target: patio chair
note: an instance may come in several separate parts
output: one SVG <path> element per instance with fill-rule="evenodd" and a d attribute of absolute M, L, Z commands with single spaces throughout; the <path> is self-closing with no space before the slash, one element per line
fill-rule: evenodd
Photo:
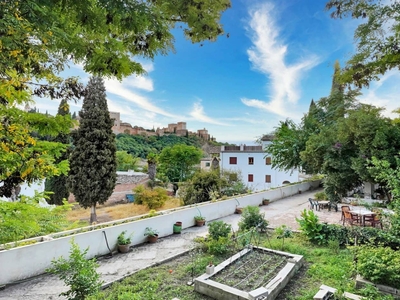
<path fill-rule="evenodd" d="M 347 210 L 343 211 L 344 217 L 343 221 L 343 225 L 345 225 L 346 222 L 350 224 L 350 225 L 354 225 L 355 223 L 359 223 L 359 219 L 357 215 L 353 214 L 349 211 L 345 211 Z"/>
<path fill-rule="evenodd" d="M 374 227 L 380 226 L 381 229 L 383 229 L 383 226 L 378 213 L 375 213 L 377 214 L 366 216 L 364 218 L 364 223 L 370 223 L 371 226 Z"/>
<path fill-rule="evenodd" d="M 309 198 L 310 206 L 311 209 L 319 210 L 320 209 L 320 205 L 319 205 L 318 201 L 315 200 L 311 198 Z"/>
<path fill-rule="evenodd" d="M 341 222 L 344 218 L 344 211 L 350 211 L 350 206 L 344 205 L 345 206 L 341 206 L 341 212 L 342 210 L 341 218 Z"/>

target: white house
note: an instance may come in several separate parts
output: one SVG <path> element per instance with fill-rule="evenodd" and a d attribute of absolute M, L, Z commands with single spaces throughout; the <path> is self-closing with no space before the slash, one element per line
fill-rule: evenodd
<path fill-rule="evenodd" d="M 248 146 L 244 145 L 236 146 L 221 146 L 220 159 L 220 165 L 221 171 L 226 170 L 236 171 L 241 174 L 243 182 L 253 191 L 259 191 L 281 186 L 286 184 L 299 181 L 299 173 L 297 169 L 286 171 L 272 168 L 272 162 L 273 158 L 264 151 L 265 147 L 271 142 L 271 136 L 266 136 L 262 138 L 262 146 Z"/>

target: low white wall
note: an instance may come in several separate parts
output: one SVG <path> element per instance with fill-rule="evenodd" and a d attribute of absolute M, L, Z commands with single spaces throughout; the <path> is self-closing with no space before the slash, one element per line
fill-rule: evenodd
<path fill-rule="evenodd" d="M 134 232 L 132 239 L 132 245 L 143 244 L 146 240 L 144 233 L 146 227 L 151 227 L 159 232 L 159 237 L 163 237 L 173 234 L 173 224 L 177 221 L 182 221 L 182 228 L 187 228 L 195 225 L 194 216 L 199 215 L 199 210 L 208 222 L 217 219 L 233 214 L 238 201 L 241 207 L 251 205 L 258 206 L 264 197 L 273 201 L 310 190 L 308 189 L 318 187 L 319 182 L 307 182 L 252 194 L 241 197 L 215 202 L 209 202 L 203 203 L 183 209 L 164 211 L 163 214 L 155 217 L 138 220 L 113 226 L 61 237 L 52 240 L 40 242 L 33 244 L 0 251 L 0 285 L 8 284 L 20 280 L 44 273 L 47 268 L 51 267 L 51 263 L 52 259 L 62 256 L 69 257 L 70 242 L 73 238 L 82 250 L 89 247 L 88 258 L 105 255 L 109 253 L 105 237 L 106 235 L 110 249 L 115 251 L 116 245 L 117 237 L 122 231 L 126 230 L 128 234 Z"/>

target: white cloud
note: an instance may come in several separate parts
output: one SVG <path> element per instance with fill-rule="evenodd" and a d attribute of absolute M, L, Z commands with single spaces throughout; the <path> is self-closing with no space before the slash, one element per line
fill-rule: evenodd
<path fill-rule="evenodd" d="M 381 77 L 379 81 L 371 82 L 369 90 L 363 90 L 364 94 L 359 98 L 360 102 L 373 105 L 378 107 L 382 107 L 386 109 L 383 113 L 386 116 L 391 118 L 398 117 L 398 115 L 393 113 L 393 110 L 398 109 L 400 106 L 399 101 L 400 87 L 398 86 L 398 82 L 400 78 L 400 74 L 393 70 L 386 73 L 386 74 Z"/>
<path fill-rule="evenodd" d="M 319 63 L 319 58 L 314 55 L 303 59 L 295 64 L 289 65 L 285 62 L 288 48 L 279 38 L 279 29 L 273 16 L 274 12 L 273 4 L 267 3 L 259 6 L 249 11 L 250 17 L 249 29 L 248 30 L 253 46 L 247 51 L 249 58 L 254 68 L 258 70 L 269 78 L 270 101 L 266 102 L 255 99 L 242 99 L 242 102 L 246 105 L 266 110 L 282 116 L 288 116 L 289 111 L 293 112 L 293 106 L 300 99 L 299 82 L 304 71 L 311 69 Z"/>
<path fill-rule="evenodd" d="M 190 113 L 190 117 L 191 115 L 193 117 L 195 121 L 205 122 L 206 123 L 219 125 L 226 126 L 230 126 L 227 124 L 211 118 L 205 115 L 203 107 L 201 104 L 201 101 L 197 101 L 199 102 L 194 103 L 193 109 Z"/>
<path fill-rule="evenodd" d="M 135 104 L 141 108 L 148 111 L 169 117 L 174 118 L 181 118 L 178 116 L 170 113 L 158 107 L 152 103 L 146 98 L 132 91 L 127 87 L 125 86 L 124 82 L 120 82 L 117 80 L 105 80 L 105 85 L 107 92 L 113 94 L 122 98 L 130 102 Z"/>

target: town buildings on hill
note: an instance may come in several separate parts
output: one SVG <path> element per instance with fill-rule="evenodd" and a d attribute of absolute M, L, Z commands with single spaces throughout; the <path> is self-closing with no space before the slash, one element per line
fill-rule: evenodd
<path fill-rule="evenodd" d="M 114 124 L 112 128 L 113 132 L 116 134 L 124 133 L 134 135 L 158 136 L 162 136 L 166 134 L 175 134 L 178 136 L 182 136 L 195 135 L 207 141 L 210 140 L 214 140 L 210 136 L 207 129 L 200 129 L 195 132 L 188 131 L 186 127 L 186 122 L 171 123 L 166 127 L 149 130 L 142 127 L 136 126 L 132 126 L 130 123 L 124 122 L 121 120 L 119 112 L 110 112 L 110 117 L 114 120 Z"/>

